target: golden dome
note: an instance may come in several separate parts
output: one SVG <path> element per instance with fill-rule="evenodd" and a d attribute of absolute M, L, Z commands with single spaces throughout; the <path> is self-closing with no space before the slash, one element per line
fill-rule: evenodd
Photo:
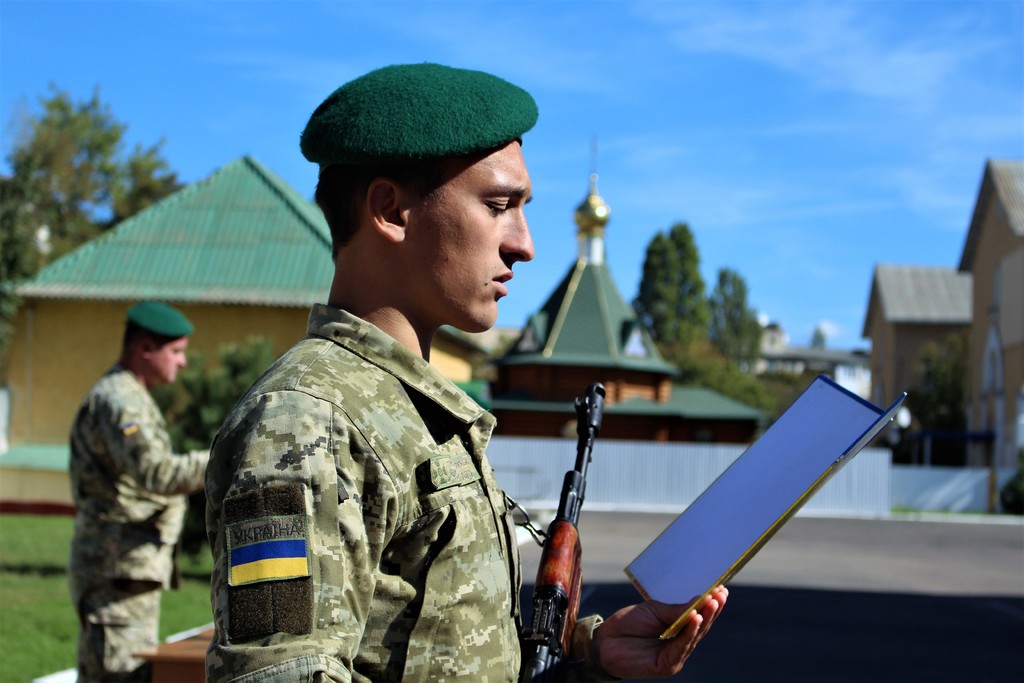
<path fill-rule="evenodd" d="M 587 196 L 577 208 L 574 215 L 575 221 L 581 233 L 593 234 L 602 231 L 610 218 L 610 208 L 597 192 L 597 174 L 590 174 L 590 189 Z"/>

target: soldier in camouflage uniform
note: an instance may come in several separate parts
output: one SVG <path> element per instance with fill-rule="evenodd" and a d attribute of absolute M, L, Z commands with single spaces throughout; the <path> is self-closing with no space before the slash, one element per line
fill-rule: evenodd
<path fill-rule="evenodd" d="M 151 387 L 173 381 L 179 368 L 185 365 L 185 351 L 192 324 L 178 311 L 162 303 L 144 302 L 130 308 L 120 360 L 90 389 L 77 414 L 71 432 L 70 480 L 76 515 L 69 564 L 70 594 L 80 620 L 78 651 L 78 680 L 83 683 L 94 681 L 150 681 L 150 666 L 134 653 L 157 644 L 161 589 L 170 587 L 174 562 L 174 550 L 182 532 L 187 494 L 202 488 L 208 453 L 202 451 L 179 455 L 172 453 L 164 419 L 149 393 Z"/>
<path fill-rule="evenodd" d="M 473 332 L 492 327 L 515 262 L 532 259 L 534 249 L 523 211 L 532 191 L 518 140 L 536 121 L 536 105 L 526 92 L 492 75 L 427 64 L 381 68 L 339 88 L 315 111 L 301 138 L 304 155 L 322 168 L 316 195 L 331 228 L 336 269 L 327 304 L 312 307 L 306 337 L 279 359 L 237 404 L 214 441 L 207 477 L 207 528 L 214 559 L 212 594 L 216 632 L 205 662 L 210 683 L 237 681 L 428 681 L 461 677 L 484 682 L 517 681 L 520 659 L 519 555 L 509 507 L 484 453 L 495 419 L 429 365 L 430 340 L 442 324 Z M 677 639 L 661 643 L 658 638 L 680 609 L 643 602 L 607 619 L 581 618 L 574 633 L 574 673 L 579 680 L 606 680 L 612 676 L 666 675 L 676 671 L 725 601 L 720 591 Z"/>

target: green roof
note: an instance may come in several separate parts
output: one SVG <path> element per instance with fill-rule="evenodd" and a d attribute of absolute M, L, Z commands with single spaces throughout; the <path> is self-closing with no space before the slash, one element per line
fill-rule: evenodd
<path fill-rule="evenodd" d="M 678 415 L 693 419 L 724 419 L 764 421 L 769 418 L 766 414 L 753 407 L 728 397 L 708 388 L 693 386 L 673 385 L 671 394 L 668 401 L 663 403 L 646 399 L 634 398 L 615 405 L 622 412 L 649 415 L 657 414 Z"/>
<path fill-rule="evenodd" d="M 306 307 L 324 299 L 333 276 L 329 231 L 320 210 L 256 160 L 244 157 L 224 166 L 204 180 L 191 184 L 116 226 L 109 232 L 52 263 L 16 290 L 23 296 L 42 298 L 129 300 L 139 299 Z"/>
<path fill-rule="evenodd" d="M 612 404 L 606 404 L 605 411 L 610 414 L 660 416 L 672 416 L 690 419 L 719 420 L 752 420 L 760 422 L 767 420 L 767 416 L 759 410 L 706 388 L 680 385 L 674 385 L 669 400 L 663 403 L 646 399 L 635 398 Z M 507 410 L 564 413 L 573 413 L 576 409 L 571 401 L 537 401 L 525 399 L 500 398 L 491 400 L 491 410 Z"/>
<path fill-rule="evenodd" d="M 581 258 L 569 271 L 540 310 L 530 317 L 516 342 L 505 356 L 498 360 L 499 364 L 583 365 L 597 367 L 614 367 L 676 375 L 676 369 L 662 359 L 653 341 L 633 310 L 622 298 L 606 265 Z"/>

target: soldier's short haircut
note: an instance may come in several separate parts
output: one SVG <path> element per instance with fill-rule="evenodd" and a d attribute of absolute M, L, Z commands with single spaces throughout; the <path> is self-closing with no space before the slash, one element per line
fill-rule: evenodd
<path fill-rule="evenodd" d="M 444 159 L 431 159 L 413 163 L 357 166 L 333 165 L 324 168 L 320 175 L 315 194 L 315 201 L 321 209 L 330 228 L 332 243 L 332 258 L 336 257 L 338 250 L 350 240 L 356 230 L 359 216 L 358 203 L 362 201 L 368 188 L 374 179 L 384 177 L 409 187 L 422 198 L 428 197 L 442 185 L 444 180 L 442 165 Z"/>
<path fill-rule="evenodd" d="M 122 341 L 122 350 L 126 350 L 133 345 L 145 339 L 153 341 L 157 347 L 161 347 L 166 344 L 181 338 L 180 336 L 170 336 L 158 334 L 144 328 L 130 321 L 127 321 Z"/>

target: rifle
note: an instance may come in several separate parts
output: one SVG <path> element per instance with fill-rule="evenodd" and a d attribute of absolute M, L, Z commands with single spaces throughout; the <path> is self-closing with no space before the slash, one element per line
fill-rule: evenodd
<path fill-rule="evenodd" d="M 568 651 L 579 608 L 581 581 L 581 548 L 578 530 L 579 516 L 585 494 L 586 476 L 594 440 L 600 429 L 606 389 L 599 382 L 588 387 L 583 397 L 575 400 L 578 439 L 575 469 L 568 471 L 565 476 L 557 514 L 548 527 L 545 537 L 532 600 L 533 612 L 530 627 L 524 629 L 522 640 L 522 667 L 520 673 L 520 682 L 541 683 L 555 680 L 555 668 Z"/>

